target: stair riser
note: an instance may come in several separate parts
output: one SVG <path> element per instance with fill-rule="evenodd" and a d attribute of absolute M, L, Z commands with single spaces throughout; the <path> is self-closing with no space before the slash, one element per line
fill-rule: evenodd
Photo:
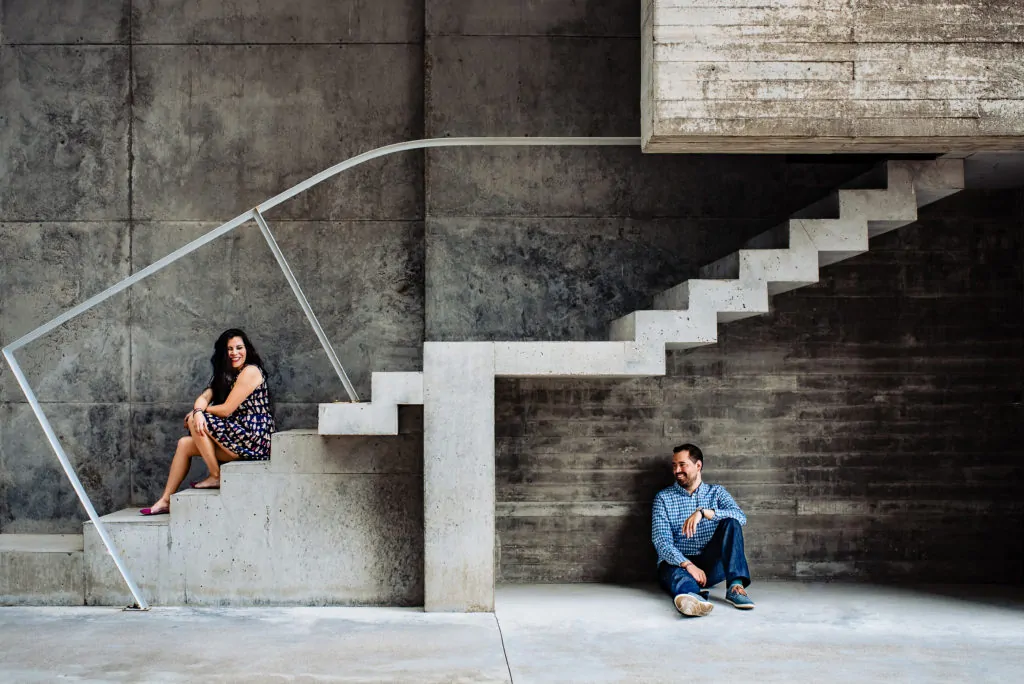
<path fill-rule="evenodd" d="M 80 551 L 64 553 L 19 551 L 0 551 L 0 606 L 82 606 L 85 602 L 84 552 Z"/>
<path fill-rule="evenodd" d="M 688 281 L 656 297 L 654 301 L 655 310 L 691 310 L 701 312 L 735 313 L 752 315 L 769 311 L 767 293 L 763 280 L 711 280 L 698 279 Z"/>
<path fill-rule="evenodd" d="M 320 405 L 318 425 L 320 434 L 327 435 L 397 435 L 399 430 L 398 407 L 394 404 L 377 404 L 372 403 L 354 404 L 341 403 Z"/>
<path fill-rule="evenodd" d="M 422 605 L 423 531 L 422 477 L 417 475 L 282 475 L 253 473 L 236 477 L 237 505 L 222 497 L 196 498 L 175 510 L 171 526 L 171 559 L 180 571 L 190 605 Z"/>
<path fill-rule="evenodd" d="M 104 521 L 106 530 L 144 598 L 153 605 L 179 605 L 185 602 L 184 587 L 174 581 L 169 554 L 169 521 L 164 517 L 159 524 L 119 523 Z M 135 601 L 92 523 L 86 523 L 83 528 L 85 547 L 85 604 L 92 605 L 122 606 L 133 605 Z"/>
<path fill-rule="evenodd" d="M 286 431 L 274 435 L 272 451 L 273 455 L 266 472 L 280 475 L 299 474 L 422 474 L 422 432 L 392 436 L 322 436 L 313 431 Z M 224 494 L 235 495 L 234 486 L 223 489 Z M 227 467 L 224 472 L 231 472 Z"/>

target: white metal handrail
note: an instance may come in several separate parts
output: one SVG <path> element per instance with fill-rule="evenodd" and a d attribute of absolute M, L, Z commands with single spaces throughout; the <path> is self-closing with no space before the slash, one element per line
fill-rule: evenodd
<path fill-rule="evenodd" d="M 327 169 L 267 200 L 165 256 L 152 264 L 70 309 L 4 347 L 2 352 L 82 505 L 136 601 L 133 608 L 148 610 L 148 605 L 116 549 L 21 368 L 14 356 L 15 351 L 40 338 L 65 323 L 250 220 L 254 220 L 258 225 L 332 365 L 352 401 L 359 401 L 356 392 L 274 238 L 263 216 L 265 212 L 318 184 L 346 170 L 373 159 L 400 152 L 442 147 L 601 146 L 639 146 L 639 137 L 462 137 L 425 139 L 379 147 L 346 160 Z"/>

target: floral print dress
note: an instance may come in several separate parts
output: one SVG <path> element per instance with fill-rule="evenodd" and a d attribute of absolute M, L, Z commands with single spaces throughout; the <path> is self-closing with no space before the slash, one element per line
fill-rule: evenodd
<path fill-rule="evenodd" d="M 214 440 L 243 460 L 266 460 L 270 459 L 271 437 L 276 428 L 271 411 L 269 391 L 265 376 L 262 382 L 238 407 L 228 418 L 223 418 L 204 412 L 208 430 Z"/>

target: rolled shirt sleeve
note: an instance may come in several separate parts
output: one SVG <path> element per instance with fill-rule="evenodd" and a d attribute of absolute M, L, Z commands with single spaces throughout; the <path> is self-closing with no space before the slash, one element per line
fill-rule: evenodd
<path fill-rule="evenodd" d="M 722 487 L 716 487 L 716 495 L 714 504 L 712 508 L 716 519 L 720 519 L 731 518 L 737 520 L 741 525 L 745 525 L 747 521 L 746 516 L 729 493 Z"/>

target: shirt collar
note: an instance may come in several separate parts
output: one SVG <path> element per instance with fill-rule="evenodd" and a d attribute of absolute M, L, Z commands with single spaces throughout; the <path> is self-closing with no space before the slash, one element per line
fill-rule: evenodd
<path fill-rule="evenodd" d="M 695 489 L 692 495 L 683 487 L 677 482 L 674 483 L 674 487 L 676 488 L 677 492 L 688 497 L 698 496 L 697 495 L 706 484 L 702 481 L 700 485 Z"/>

